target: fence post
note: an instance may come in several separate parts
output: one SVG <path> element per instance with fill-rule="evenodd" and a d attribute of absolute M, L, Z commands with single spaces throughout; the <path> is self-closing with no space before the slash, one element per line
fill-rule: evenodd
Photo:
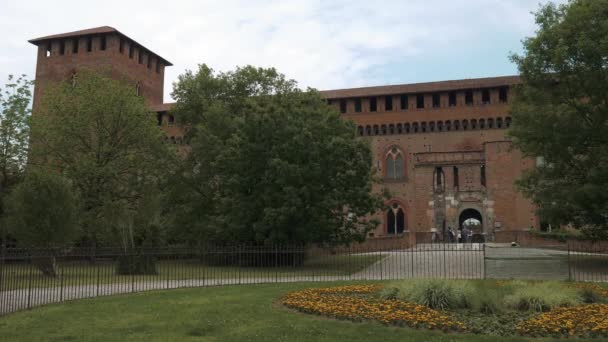
<path fill-rule="evenodd" d="M 410 256 L 410 262 L 411 278 L 414 278 L 414 250 L 416 247 L 416 245 L 413 245 L 411 249 L 409 250 Z"/>
<path fill-rule="evenodd" d="M 63 301 L 64 285 L 64 271 L 63 267 L 61 268 L 60 269 L 60 300 L 58 301 L 62 302 Z M 64 257 L 66 252 L 62 252 L 65 254 L 63 255 Z M 66 258 L 67 260 L 67 257 Z"/>
<path fill-rule="evenodd" d="M 570 246 L 570 241 L 567 241 L 567 254 L 568 272 L 568 280 L 571 281 L 572 281 L 571 263 Z"/>
<path fill-rule="evenodd" d="M 447 272 L 446 257 L 446 253 L 445 244 L 442 244 L 443 250 L 443 278 L 446 279 L 447 279 Z M 466 253 L 465 256 L 466 258 Z"/>
<path fill-rule="evenodd" d="M 483 254 L 483 279 L 486 279 L 487 270 L 486 263 L 486 247 L 485 242 L 482 246 L 484 247 L 482 248 Z"/>
<path fill-rule="evenodd" d="M 135 288 L 134 290 L 135 284 L 135 271 L 133 267 L 135 264 L 135 258 L 134 253 L 131 253 L 131 261 L 134 262 L 130 265 L 131 275 L 131 281 L 132 279 L 131 286 L 131 292 L 135 292 Z"/>
<path fill-rule="evenodd" d="M 30 269 L 28 278 L 28 292 L 27 307 L 28 309 L 31 308 L 31 304 L 32 286 L 32 280 L 33 276 L 32 272 L 33 266 L 33 261 L 31 253 L 29 256 L 29 269 Z"/>
<path fill-rule="evenodd" d="M 275 244 L 274 248 L 275 250 L 275 283 L 278 283 L 278 274 L 279 270 L 278 269 L 279 265 L 278 260 L 278 256 L 279 250 L 277 245 Z"/>

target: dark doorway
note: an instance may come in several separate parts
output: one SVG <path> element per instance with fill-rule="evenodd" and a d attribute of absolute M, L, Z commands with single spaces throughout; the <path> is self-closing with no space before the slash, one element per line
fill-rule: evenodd
<path fill-rule="evenodd" d="M 483 219 L 481 213 L 477 210 L 469 208 L 462 211 L 459 217 L 459 229 L 462 233 L 463 237 L 462 238 L 463 241 L 472 242 L 483 242 Z M 468 234 L 463 233 L 468 231 Z"/>

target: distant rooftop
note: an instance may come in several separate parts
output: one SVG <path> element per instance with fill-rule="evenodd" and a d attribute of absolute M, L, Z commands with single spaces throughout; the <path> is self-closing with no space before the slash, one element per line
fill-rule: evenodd
<path fill-rule="evenodd" d="M 66 38 L 94 35 L 104 34 L 111 33 L 115 33 L 131 41 L 145 49 L 159 58 L 163 61 L 166 66 L 172 66 L 173 64 L 164 58 L 150 50 L 146 48 L 141 44 L 114 28 L 109 26 L 103 26 L 99 27 L 82 30 L 58 34 L 46 36 L 29 40 L 29 42 L 35 45 L 38 45 L 44 42 L 51 40 Z"/>
<path fill-rule="evenodd" d="M 321 91 L 322 96 L 329 99 L 339 98 L 360 97 L 372 96 L 393 95 L 407 93 L 424 93 L 433 92 L 484 88 L 491 87 L 510 86 L 521 82 L 519 76 L 503 76 L 499 77 L 468 79 L 419 83 L 396 85 L 377 86 L 345 89 L 329 90 Z"/>

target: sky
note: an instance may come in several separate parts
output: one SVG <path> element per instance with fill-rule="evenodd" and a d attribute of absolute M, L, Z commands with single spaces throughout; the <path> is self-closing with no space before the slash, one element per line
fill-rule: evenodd
<path fill-rule="evenodd" d="M 508 75 L 517 74 L 516 68 L 508 59 L 509 54 L 521 52 L 521 39 L 534 34 L 536 27 L 532 13 L 546 0 L 419 0 L 381 1 L 333 0 L 329 1 L 301 0 L 235 0 L 207 1 L 203 0 L 139 1 L 1 0 L 0 8 L 0 84 L 4 84 L 8 74 L 27 74 L 31 79 L 35 76 L 36 47 L 27 42 L 31 38 L 101 26 L 112 26 L 173 63 L 165 72 L 165 102 L 171 102 L 172 83 L 186 70 L 196 70 L 199 64 L 205 63 L 216 70 L 226 71 L 245 65 L 276 68 L 290 78 L 297 80 L 301 87 L 313 87 L 320 90 Z"/>

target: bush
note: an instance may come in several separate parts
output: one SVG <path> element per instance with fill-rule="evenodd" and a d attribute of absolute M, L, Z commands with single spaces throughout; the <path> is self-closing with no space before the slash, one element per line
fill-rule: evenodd
<path fill-rule="evenodd" d="M 583 303 L 589 304 L 596 303 L 602 303 L 605 301 L 603 296 L 595 289 L 587 287 L 586 287 L 579 290 L 579 295 Z"/>
<path fill-rule="evenodd" d="M 564 307 L 573 306 L 581 303 L 582 301 L 576 289 L 573 289 L 556 282 L 543 282 L 541 283 L 529 283 L 527 286 L 515 288 L 513 294 L 506 296 L 504 301 L 507 306 L 518 311 L 522 311 L 545 312 L 558 307 Z"/>
<path fill-rule="evenodd" d="M 156 264 L 156 258 L 150 255 L 124 255 L 118 257 L 116 267 L 116 274 L 121 275 L 157 275 Z"/>
<path fill-rule="evenodd" d="M 472 308 L 476 311 L 485 314 L 494 315 L 499 313 L 503 311 L 502 303 L 501 302 L 501 298 L 498 293 L 491 293 L 487 291 L 481 291 L 476 294 L 473 298 Z"/>
<path fill-rule="evenodd" d="M 389 286 L 385 287 L 380 291 L 379 295 L 382 299 L 386 299 L 391 300 L 397 299 L 397 297 L 399 293 L 399 289 L 395 287 L 387 287 Z"/>
<path fill-rule="evenodd" d="M 469 283 L 440 280 L 418 280 L 396 283 L 392 286 L 382 291 L 380 295 L 386 299 L 399 299 L 424 305 L 430 308 L 440 310 L 470 308 L 473 301 L 474 290 Z"/>

